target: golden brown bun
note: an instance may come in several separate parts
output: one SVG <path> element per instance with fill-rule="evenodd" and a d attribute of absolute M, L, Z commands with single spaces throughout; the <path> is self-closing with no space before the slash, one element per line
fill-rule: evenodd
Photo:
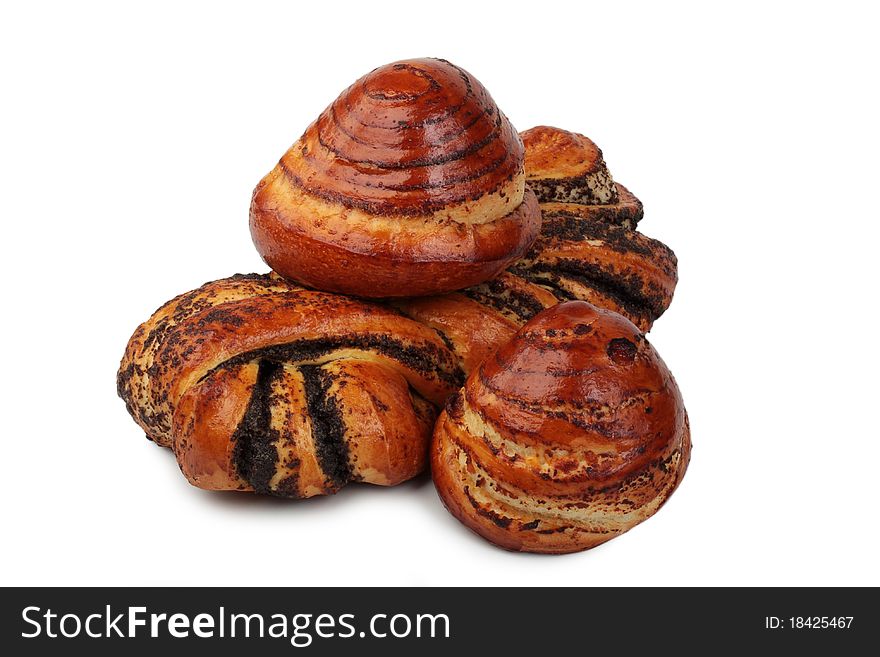
<path fill-rule="evenodd" d="M 662 243 L 630 229 L 600 221 L 585 220 L 575 216 L 546 213 L 542 236 L 526 256 L 511 267 L 510 271 L 548 288 L 561 300 L 582 300 L 623 315 L 644 331 L 649 330 L 653 323 L 669 306 L 677 283 L 677 260 L 673 252 Z"/>
<path fill-rule="evenodd" d="M 542 203 L 549 202 L 592 204 L 613 204 L 618 202 L 618 193 L 604 161 L 601 150 L 588 138 L 583 135 L 547 126 L 538 126 L 520 133 L 525 149 L 525 166 L 527 182 Z"/>
<path fill-rule="evenodd" d="M 129 343 L 118 373 L 118 390 L 133 417 L 153 441 L 173 448 L 182 471 L 195 486 L 215 490 L 248 490 L 288 497 L 304 497 L 332 493 L 351 480 L 390 486 L 412 477 L 423 469 L 436 406 L 459 386 L 464 376 L 454 355 L 435 331 L 385 307 L 298 288 L 269 275 L 248 275 L 213 282 L 169 302 L 136 330 Z"/>
<path fill-rule="evenodd" d="M 678 388 L 668 369 L 637 327 L 623 317 L 582 302 L 568 302 L 544 311 L 523 327 L 512 340 L 470 374 L 464 388 L 450 399 L 435 428 L 431 454 L 432 474 L 441 499 L 455 517 L 484 538 L 506 549 L 550 553 L 568 553 L 593 547 L 623 533 L 654 514 L 680 483 L 690 458 L 690 437 L 686 413 Z"/>
<path fill-rule="evenodd" d="M 492 278 L 525 253 L 540 231 L 540 213 L 534 195 L 525 189 L 522 141 L 481 84 L 467 72 L 441 59 L 416 59 L 382 66 L 357 81 L 329 106 L 254 190 L 250 215 L 251 237 L 264 260 L 281 276 L 317 289 L 369 297 L 417 296 L 443 293 L 475 285 Z"/>
<path fill-rule="evenodd" d="M 526 172 L 529 185 L 538 196 L 543 217 L 541 236 L 526 255 L 510 267 L 509 271 L 549 290 L 560 300 L 583 300 L 622 314 L 644 331 L 649 330 L 654 322 L 670 305 L 677 282 L 677 261 L 674 253 L 662 243 L 634 230 L 643 215 L 643 205 L 628 189 L 612 180 L 598 147 L 585 136 L 556 128 L 541 126 L 521 133 L 526 150 Z"/>
<path fill-rule="evenodd" d="M 518 328 L 540 311 L 559 302 L 548 290 L 506 272 L 496 278 L 483 284 L 458 292 L 445 295 L 394 300 L 393 305 L 404 314 L 436 330 L 457 356 L 463 372 L 468 373 L 514 335 Z"/>

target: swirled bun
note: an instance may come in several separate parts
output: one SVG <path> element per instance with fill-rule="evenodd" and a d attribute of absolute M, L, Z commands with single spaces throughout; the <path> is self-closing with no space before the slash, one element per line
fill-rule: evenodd
<path fill-rule="evenodd" d="M 322 290 L 371 297 L 417 296 L 442 293 L 478 284 L 492 278 L 525 253 L 539 233 L 541 220 L 536 197 L 526 187 L 521 139 L 485 89 L 472 75 L 445 60 L 418 59 L 398 62 L 378 68 L 349 86 L 317 119 L 254 190 L 250 216 L 251 235 L 260 254 L 273 269 L 286 278 Z"/>
<path fill-rule="evenodd" d="M 538 197 L 543 218 L 542 234 L 525 256 L 508 270 L 550 290 L 561 300 L 582 300 L 621 314 L 646 332 L 654 322 L 670 305 L 677 282 L 677 259 L 672 250 L 664 244 L 635 230 L 643 215 L 642 203 L 626 188 L 612 179 L 599 148 L 584 135 L 548 126 L 538 126 L 521 133 L 525 149 L 525 165 L 528 184 Z"/>
<path fill-rule="evenodd" d="M 505 549 L 534 552 L 565 553 L 591 548 L 619 535 L 653 515 L 678 486 L 689 462 L 690 434 L 685 408 L 673 377 L 644 335 L 627 319 L 584 302 L 566 302 L 540 313 L 469 376 L 463 389 L 450 398 L 435 427 L 431 456 L 432 474 L 440 497 L 453 515 L 478 534 Z"/>
<path fill-rule="evenodd" d="M 437 332 L 386 307 L 336 295 L 297 288 L 271 275 L 244 275 L 213 282 L 169 301 L 135 331 L 129 342 L 118 373 L 117 388 L 133 418 L 157 444 L 172 447 L 182 471 L 192 484 L 204 489 L 253 491 L 283 497 L 300 498 L 333 493 L 352 480 L 392 486 L 423 471 L 436 408 L 464 380 L 456 359 Z"/>

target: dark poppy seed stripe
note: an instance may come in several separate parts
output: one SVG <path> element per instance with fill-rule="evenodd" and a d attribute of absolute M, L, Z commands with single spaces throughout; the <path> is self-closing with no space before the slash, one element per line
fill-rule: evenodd
<path fill-rule="evenodd" d="M 600 205 L 619 203 L 619 191 L 612 186 L 606 199 L 600 195 L 604 190 L 595 191 L 589 184 L 588 180 L 590 176 L 604 173 L 603 181 L 611 186 L 611 179 L 605 170 L 604 162 L 600 162 L 591 170 L 574 178 L 550 179 L 543 179 L 535 178 L 529 179 L 528 183 L 541 203 L 562 202 L 560 203 L 572 202 L 589 205 L 595 204 Z"/>
<path fill-rule="evenodd" d="M 258 359 L 268 360 L 278 363 L 294 363 L 312 360 L 340 349 L 355 349 L 367 352 L 374 351 L 397 361 L 429 378 L 435 377 L 456 387 L 463 385 L 464 373 L 457 364 L 453 362 L 449 356 L 433 345 L 407 345 L 389 336 L 365 334 L 365 335 L 337 336 L 278 344 L 242 353 L 219 364 L 204 374 L 199 380 L 203 380 L 218 370 L 246 363 Z"/>
<path fill-rule="evenodd" d="M 542 207 L 544 220 L 546 228 L 543 235 L 569 239 L 582 239 L 581 222 L 597 222 L 621 226 L 630 230 L 634 229 L 643 217 L 643 209 L 641 205 L 590 205 L 582 204 L 575 209 L 559 208 L 548 210 L 546 206 Z M 557 207 L 565 204 L 552 204 Z"/>
<path fill-rule="evenodd" d="M 353 479 L 345 435 L 345 426 L 342 414 L 330 390 L 333 381 L 331 375 L 318 365 L 304 365 L 299 368 L 303 377 L 307 406 L 316 456 L 318 463 L 326 477 L 328 486 L 335 491 Z"/>
<path fill-rule="evenodd" d="M 665 308 L 662 296 L 658 294 L 653 294 L 644 287 L 644 282 L 626 279 L 591 263 L 573 263 L 566 261 L 554 264 L 536 263 L 511 269 L 510 271 L 534 283 L 547 287 L 558 297 L 564 300 L 577 300 L 579 296 L 566 288 L 564 284 L 567 280 L 593 290 L 613 300 L 629 313 L 638 317 L 660 316 Z"/>
<path fill-rule="evenodd" d="M 544 229 L 541 233 L 545 239 L 550 238 L 579 241 L 584 240 L 601 240 L 604 246 L 615 252 L 627 254 L 632 253 L 652 258 L 658 265 L 666 265 L 666 261 L 675 262 L 675 255 L 666 245 L 625 227 L 594 219 L 586 219 L 569 215 L 562 217 L 553 213 L 544 216 Z"/>
<path fill-rule="evenodd" d="M 279 433 L 271 428 L 272 384 L 282 371 L 281 365 L 269 360 L 259 362 L 256 382 L 252 388 L 251 397 L 242 419 L 233 434 L 232 439 L 234 445 L 232 460 L 240 476 L 258 493 L 271 494 L 270 482 L 275 473 L 278 456 L 276 445 Z"/>
<path fill-rule="evenodd" d="M 664 311 L 666 303 L 663 296 L 653 283 L 636 274 L 621 274 L 592 263 L 564 259 L 559 261 L 553 269 L 563 278 L 569 278 L 584 285 L 588 285 L 620 302 L 622 306 L 635 312 L 640 310 L 643 314 L 646 310 L 658 318 Z"/>
<path fill-rule="evenodd" d="M 588 218 L 562 210 L 543 213 L 542 237 L 547 240 L 552 239 L 579 241 L 594 239 L 606 239 L 615 245 L 642 253 L 645 247 L 632 239 L 623 242 L 628 233 L 605 231 L 606 226 L 623 226 L 628 222 L 632 222 L 632 214 L 620 212 L 613 208 L 608 208 L 604 206 L 594 206 L 598 208 Z M 621 231 L 629 229 L 625 226 Z"/>
<path fill-rule="evenodd" d="M 524 322 L 543 310 L 544 306 L 539 299 L 527 292 L 515 289 L 504 285 L 502 281 L 496 279 L 485 284 L 473 288 L 469 288 L 461 291 L 467 297 L 477 302 L 495 309 L 502 314 L 509 314 Z"/>

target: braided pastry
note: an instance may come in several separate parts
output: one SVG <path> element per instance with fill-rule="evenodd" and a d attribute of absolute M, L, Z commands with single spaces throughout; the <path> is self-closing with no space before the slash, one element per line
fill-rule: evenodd
<path fill-rule="evenodd" d="M 284 277 L 323 290 L 370 297 L 418 296 L 452 291 L 487 281 L 525 253 L 539 233 L 541 220 L 536 197 L 526 189 L 521 139 L 481 84 L 467 72 L 444 60 L 416 59 L 382 66 L 355 82 L 328 107 L 258 185 L 252 199 L 250 224 L 253 241 L 266 263 Z"/>
<path fill-rule="evenodd" d="M 642 204 L 626 188 L 612 180 L 598 147 L 585 136 L 554 128 L 541 126 L 521 133 L 525 148 L 525 165 L 528 184 L 537 194 L 543 216 L 541 236 L 526 255 L 511 267 L 510 271 L 550 290 L 561 300 L 584 300 L 622 314 L 646 332 L 670 304 L 677 280 L 677 263 L 674 253 L 665 245 L 633 230 L 643 214 Z"/>
<path fill-rule="evenodd" d="M 385 307 L 294 287 L 271 275 L 248 275 L 213 282 L 169 302 L 136 330 L 128 345 L 118 373 L 118 389 L 130 413 L 151 439 L 174 450 L 182 471 L 193 485 L 214 490 L 248 490 L 288 497 L 304 497 L 332 493 L 351 480 L 391 486 L 418 474 L 425 466 L 428 443 L 436 408 L 464 379 L 457 360 L 437 332 Z"/>
<path fill-rule="evenodd" d="M 690 456 L 690 436 L 686 413 L 677 386 L 666 366 L 638 329 L 625 318 L 583 302 L 567 302 L 539 314 L 469 376 L 463 389 L 449 400 L 436 425 L 431 453 L 432 474 L 439 494 L 452 514 L 474 531 L 504 549 L 562 554 L 590 548 L 621 534 L 654 514 L 682 480 Z"/>

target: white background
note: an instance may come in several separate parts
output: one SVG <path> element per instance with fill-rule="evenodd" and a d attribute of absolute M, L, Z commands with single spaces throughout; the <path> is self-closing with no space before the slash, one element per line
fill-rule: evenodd
<path fill-rule="evenodd" d="M 0 12 L 3 319 L 3 456 L 0 573 L 3 584 L 230 585 L 539 585 L 880 585 L 877 482 L 880 477 L 878 321 L 878 46 L 872 3 L 735 3 L 726 11 L 705 3 L 541 3 L 298 2 L 196 3 L 6 3 Z M 197 491 L 182 478 L 171 454 L 147 442 L 115 394 L 115 372 L 130 332 L 163 302 L 210 279 L 265 269 L 250 242 L 246 217 L 252 188 L 318 113 L 348 84 L 377 65 L 417 55 L 446 57 L 478 76 L 519 130 L 543 123 L 584 132 L 599 144 L 616 179 L 630 187 L 646 204 L 642 231 L 671 245 L 680 257 L 680 281 L 673 305 L 649 336 L 677 377 L 690 413 L 694 444 L 692 465 L 680 489 L 656 517 L 597 550 L 563 557 L 507 554 L 469 533 L 444 510 L 427 477 L 392 490 L 352 485 L 335 497 L 297 502 Z"/>

